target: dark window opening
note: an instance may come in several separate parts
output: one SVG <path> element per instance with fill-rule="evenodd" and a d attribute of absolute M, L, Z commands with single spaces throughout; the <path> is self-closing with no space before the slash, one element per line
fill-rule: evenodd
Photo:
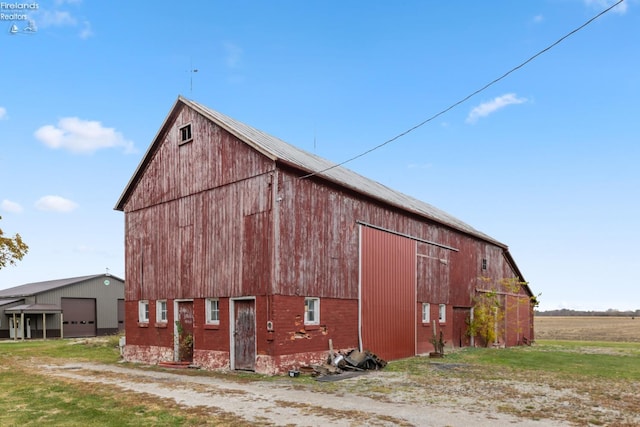
<path fill-rule="evenodd" d="M 189 125 L 184 126 L 179 129 L 180 131 L 180 143 L 184 143 L 188 142 L 192 140 L 192 135 L 191 124 L 187 124 Z"/>
<path fill-rule="evenodd" d="M 486 270 L 487 268 L 487 260 L 483 258 L 482 261 L 482 270 Z"/>

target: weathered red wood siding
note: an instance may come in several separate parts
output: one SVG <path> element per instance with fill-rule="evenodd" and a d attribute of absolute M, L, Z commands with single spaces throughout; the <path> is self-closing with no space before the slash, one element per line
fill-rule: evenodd
<path fill-rule="evenodd" d="M 264 294 L 271 279 L 271 253 L 270 240 L 262 238 L 271 234 L 272 174 L 273 163 L 234 137 L 188 109 L 183 109 L 176 119 L 175 125 L 170 129 L 125 206 L 127 293 L 127 300 L 167 298 L 220 297 Z M 193 142 L 178 145 L 178 127 L 186 123 L 192 123 Z"/>
<path fill-rule="evenodd" d="M 495 244 L 430 221 L 399 211 L 343 189 L 310 179 L 299 180 L 295 174 L 284 171 L 279 178 L 279 250 L 282 257 L 275 292 L 287 295 L 302 295 L 338 298 L 357 299 L 358 269 L 358 244 L 357 223 L 363 222 L 457 249 L 453 250 L 417 241 L 416 276 L 416 301 L 430 303 L 436 319 L 438 304 L 447 304 L 447 321 L 440 325 L 449 344 L 467 340 L 459 331 L 454 334 L 453 307 L 469 310 L 473 305 L 473 299 L 487 277 L 497 284 L 502 279 L 517 276 L 503 256 L 504 248 Z M 419 349 L 430 348 L 431 327 L 419 325 L 416 339 Z M 483 271 L 483 259 L 487 261 Z M 523 296 L 527 291 L 520 289 Z"/>
<path fill-rule="evenodd" d="M 125 201 L 127 333 L 128 341 L 144 346 L 172 346 L 173 328 L 137 327 L 137 300 L 193 299 L 196 318 L 194 328 L 196 347 L 193 358 L 212 368 L 228 363 L 230 338 L 228 320 L 229 298 L 251 296 L 256 298 L 256 330 L 257 366 L 270 370 L 269 363 L 296 364 L 293 355 L 301 351 L 309 361 L 326 351 L 329 337 L 337 348 L 357 346 L 359 262 L 359 223 L 366 223 L 416 238 L 398 237 L 399 241 L 408 241 L 413 249 L 410 259 L 413 274 L 412 300 L 409 308 L 412 339 L 419 352 L 430 349 L 431 325 L 422 325 L 419 310 L 423 301 L 431 304 L 431 319 L 438 319 L 438 304 L 447 304 L 447 321 L 441 325 L 448 343 L 453 339 L 454 308 L 472 307 L 474 295 L 490 280 L 494 283 L 515 275 L 501 245 L 466 234 L 317 178 L 301 179 L 299 171 L 282 162 L 275 162 L 194 111 L 180 104 L 170 117 L 139 180 Z M 532 335 L 531 308 L 525 301 L 526 291 L 522 288 L 516 293 L 515 327 Z M 316 327 L 301 325 L 305 296 L 320 297 L 323 323 Z M 207 296 L 220 298 L 221 322 L 218 328 L 204 326 L 204 300 Z M 179 145 L 179 127 L 191 123 L 193 140 Z M 512 325 L 508 319 L 506 341 L 512 342 Z M 452 250 L 418 240 L 435 242 L 457 249 Z M 267 331 L 266 321 L 273 321 L 275 331 Z M 514 340 L 519 341 L 523 332 L 517 332 Z M 487 269 L 482 268 L 482 259 L 487 261 Z M 396 290 L 389 288 L 383 291 L 393 294 Z"/>

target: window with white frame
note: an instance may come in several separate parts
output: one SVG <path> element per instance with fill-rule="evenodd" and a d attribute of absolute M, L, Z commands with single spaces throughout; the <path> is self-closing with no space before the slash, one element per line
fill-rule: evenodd
<path fill-rule="evenodd" d="M 220 319 L 219 306 L 219 300 L 216 298 L 207 298 L 206 301 L 206 324 L 219 324 Z"/>
<path fill-rule="evenodd" d="M 140 300 L 139 303 L 139 322 L 144 323 L 150 322 L 149 321 L 149 301 L 147 300 Z"/>
<path fill-rule="evenodd" d="M 422 322 L 425 323 L 430 323 L 430 304 L 428 303 L 423 303 L 422 306 Z"/>
<path fill-rule="evenodd" d="M 156 322 L 162 323 L 166 323 L 168 321 L 167 306 L 167 301 L 165 300 L 158 300 L 156 303 Z"/>
<path fill-rule="evenodd" d="M 320 299 L 313 297 L 306 297 L 305 300 L 305 312 L 304 323 L 308 325 L 315 325 L 319 324 L 320 320 Z"/>
<path fill-rule="evenodd" d="M 439 307 L 439 323 L 445 323 L 446 321 L 446 305 L 444 304 L 440 304 Z"/>

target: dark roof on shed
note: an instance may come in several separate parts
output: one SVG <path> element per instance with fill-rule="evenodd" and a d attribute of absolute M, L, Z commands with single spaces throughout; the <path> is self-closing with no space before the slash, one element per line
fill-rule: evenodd
<path fill-rule="evenodd" d="M 296 147 L 264 132 L 186 98 L 179 96 L 120 198 L 115 206 L 116 210 L 124 210 L 124 206 L 158 147 L 163 141 L 163 136 L 171 125 L 179 110 L 180 105 L 188 106 L 272 160 L 297 168 L 306 174 L 313 173 L 320 178 L 374 199 L 383 203 L 420 216 L 497 245 L 506 250 L 506 245 L 479 231 L 449 214 L 429 204 L 390 188 L 378 182 L 365 177 L 323 158 Z"/>
<path fill-rule="evenodd" d="M 42 313 L 58 313 L 63 312 L 59 305 L 51 304 L 24 304 L 22 305 L 16 306 L 3 310 L 6 314 L 35 313 L 39 314 Z"/>
<path fill-rule="evenodd" d="M 78 277 L 54 280 L 30 283 L 6 289 L 0 290 L 0 298 L 19 297 L 29 296 L 63 287 L 80 283 L 97 277 L 108 276 L 103 273 L 102 274 L 83 276 Z M 124 280 L 110 274 L 109 276 L 121 281 Z"/>

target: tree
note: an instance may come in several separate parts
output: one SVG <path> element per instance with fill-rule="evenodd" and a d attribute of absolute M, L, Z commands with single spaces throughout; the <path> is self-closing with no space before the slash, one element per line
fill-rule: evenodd
<path fill-rule="evenodd" d="M 1 227 L 0 230 L 0 270 L 8 265 L 15 265 L 17 261 L 20 261 L 28 251 L 28 246 L 23 241 L 20 235 L 16 233 L 14 237 L 5 237 Z M 2 218 L 0 215 L 0 221 Z"/>
<path fill-rule="evenodd" d="M 498 339 L 503 333 L 503 326 L 506 308 L 502 297 L 506 294 L 519 294 L 523 286 L 528 284 L 516 278 L 506 278 L 498 280 L 496 284 L 492 285 L 492 279 L 485 277 L 479 277 L 480 281 L 488 288 L 482 291 L 472 298 L 473 304 L 473 316 L 469 319 L 468 324 L 467 334 L 472 337 L 478 337 L 482 339 L 484 346 L 488 346 L 496 343 Z M 531 303 L 534 308 L 538 305 L 538 297 L 531 297 Z"/>
<path fill-rule="evenodd" d="M 474 337 L 481 337 L 485 348 L 494 343 L 500 334 L 500 329 L 504 315 L 499 296 L 495 289 L 481 294 L 473 298 L 474 306 L 472 319 L 470 319 L 468 327 L 468 335 Z"/>

